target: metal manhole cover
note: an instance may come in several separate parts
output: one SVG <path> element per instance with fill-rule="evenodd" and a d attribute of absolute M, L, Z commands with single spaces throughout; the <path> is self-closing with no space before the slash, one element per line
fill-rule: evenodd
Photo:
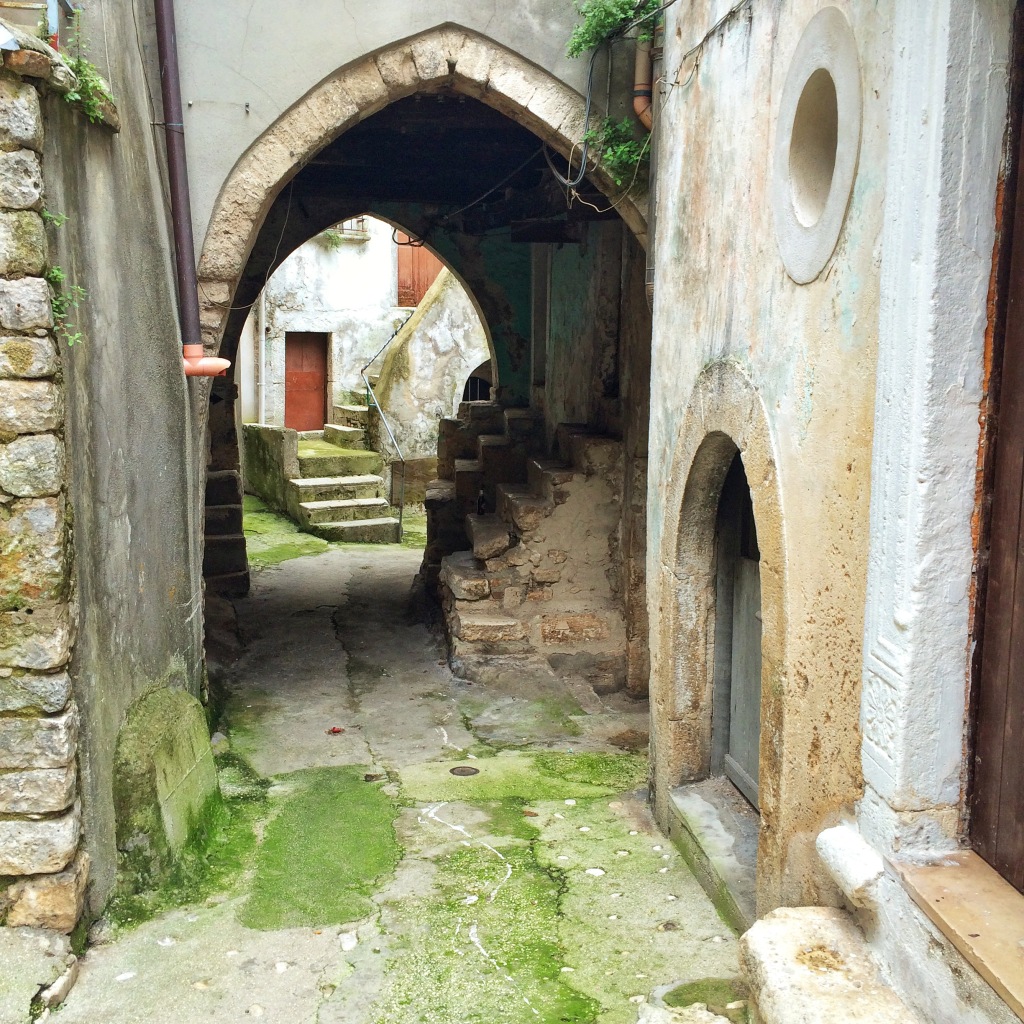
<path fill-rule="evenodd" d="M 451 775 L 463 777 L 474 776 L 479 774 L 479 769 L 469 766 L 456 766 L 449 770 Z"/>

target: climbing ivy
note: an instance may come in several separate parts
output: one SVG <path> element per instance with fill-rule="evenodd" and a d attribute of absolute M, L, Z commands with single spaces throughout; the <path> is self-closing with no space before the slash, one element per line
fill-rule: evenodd
<path fill-rule="evenodd" d="M 72 331 L 68 323 L 72 313 L 77 310 L 87 297 L 87 291 L 79 285 L 68 285 L 66 272 L 60 266 L 54 265 L 45 270 L 44 276 L 51 288 L 51 304 L 55 330 L 58 336 L 70 347 L 80 343 L 85 339 L 82 331 Z"/>
<path fill-rule="evenodd" d="M 576 8 L 583 21 L 573 29 L 566 52 L 570 58 L 575 58 L 596 48 L 633 22 L 653 18 L 661 8 L 660 0 L 574 0 Z"/>
<path fill-rule="evenodd" d="M 635 136 L 635 123 L 627 117 L 618 122 L 611 118 L 606 118 L 599 127 L 588 132 L 585 137 L 601 163 L 619 187 L 629 188 L 639 181 L 646 182 L 650 159 L 649 136 L 639 141 Z"/>
<path fill-rule="evenodd" d="M 76 12 L 72 34 L 69 39 L 67 48 L 61 48 L 60 53 L 76 78 L 76 87 L 63 95 L 68 103 L 78 105 L 90 122 L 97 123 L 104 121 L 104 106 L 114 102 L 109 87 L 97 68 L 86 56 L 87 47 L 82 38 L 80 22 L 80 14 Z"/>

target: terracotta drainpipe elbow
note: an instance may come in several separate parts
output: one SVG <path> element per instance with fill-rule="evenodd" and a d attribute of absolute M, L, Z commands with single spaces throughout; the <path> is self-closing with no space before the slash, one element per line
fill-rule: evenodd
<path fill-rule="evenodd" d="M 652 44 L 650 40 L 638 40 L 636 47 L 635 68 L 633 95 L 633 107 L 636 115 L 647 131 L 652 131 L 653 117 L 652 96 L 653 92 L 652 57 L 651 52 Z"/>

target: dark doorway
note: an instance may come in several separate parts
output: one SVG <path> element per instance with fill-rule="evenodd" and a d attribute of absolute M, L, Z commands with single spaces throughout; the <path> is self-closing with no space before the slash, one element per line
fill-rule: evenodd
<path fill-rule="evenodd" d="M 717 526 L 717 566 L 714 692 L 712 728 L 712 771 L 716 774 L 723 772 L 754 806 L 758 806 L 759 755 L 761 703 L 761 601 L 758 545 L 750 492 L 741 459 L 737 453 L 729 470 L 720 499 Z"/>
<path fill-rule="evenodd" d="M 298 431 L 322 430 L 327 420 L 327 365 L 328 335 L 323 333 L 305 332 L 287 332 L 285 344 L 285 426 Z"/>
<path fill-rule="evenodd" d="M 991 456 L 991 518 L 988 578 L 984 601 L 984 631 L 976 675 L 975 709 L 976 721 L 971 837 L 975 850 L 1019 891 L 1024 892 L 1024 759 L 1021 754 L 1024 737 L 1024 567 L 1022 505 L 1024 494 L 1024 186 L 1024 132 L 1020 132 L 1016 194 L 1008 203 L 1007 222 L 1013 224 L 1007 283 L 1004 291 L 1005 321 L 1000 389 Z"/>

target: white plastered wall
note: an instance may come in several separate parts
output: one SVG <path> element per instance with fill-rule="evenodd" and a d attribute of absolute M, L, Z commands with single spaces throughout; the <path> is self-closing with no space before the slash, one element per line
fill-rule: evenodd
<path fill-rule="evenodd" d="M 1007 66 L 1012 5 L 1008 0 L 943 0 L 925 5 L 905 0 L 896 6 L 892 48 L 893 86 L 882 255 L 882 272 L 862 705 L 864 796 L 856 812 L 860 833 L 885 859 L 930 858 L 959 846 L 964 819 L 972 585 L 975 555 L 971 524 L 975 508 L 988 293 L 993 267 L 996 192 L 1002 166 L 1007 110 Z M 898 989 L 934 1024 L 970 1024 L 1018 1019 L 925 918 L 888 867 L 871 910 L 860 921 Z"/>

